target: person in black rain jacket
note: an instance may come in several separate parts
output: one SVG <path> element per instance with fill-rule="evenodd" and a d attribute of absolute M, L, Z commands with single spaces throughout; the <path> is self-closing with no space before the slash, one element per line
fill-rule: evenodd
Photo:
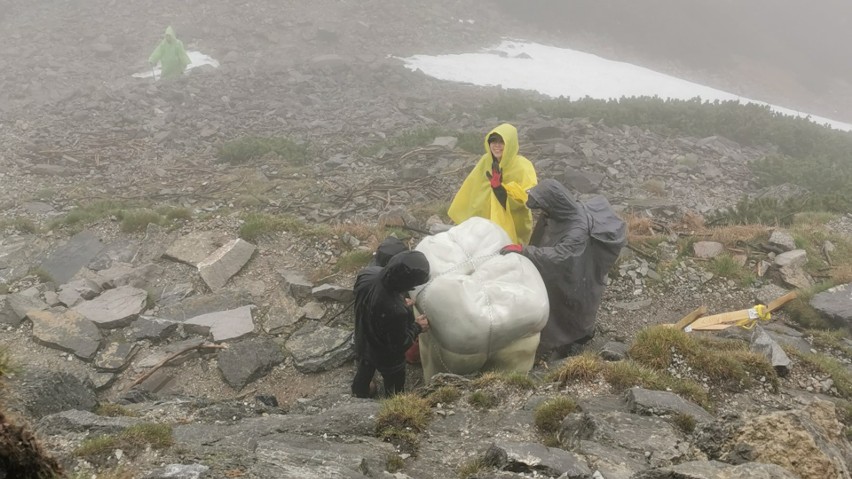
<path fill-rule="evenodd" d="M 357 276 L 354 288 L 356 321 L 354 338 L 357 361 L 357 369 L 352 385 L 353 396 L 364 398 L 370 397 L 370 384 L 376 371 L 383 375 L 385 393 L 389 396 L 403 391 L 405 382 L 405 353 L 420 333 L 428 330 L 428 320 L 424 314 L 415 318 L 412 308 L 413 302 L 405 297 L 406 293 L 429 280 L 429 263 L 422 253 L 415 251 L 406 251 L 394 255 L 385 267 L 371 266 L 364 269 Z"/>

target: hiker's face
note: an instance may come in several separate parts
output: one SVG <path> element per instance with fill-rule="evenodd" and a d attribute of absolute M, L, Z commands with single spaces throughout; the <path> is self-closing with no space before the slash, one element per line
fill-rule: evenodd
<path fill-rule="evenodd" d="M 174 41 L 174 37 L 171 35 L 166 35 L 165 38 L 168 43 L 173 43 Z"/>
<path fill-rule="evenodd" d="M 489 143 L 489 147 L 490 151 L 494 158 L 498 160 L 502 159 L 505 143 L 501 140 L 496 140 Z"/>

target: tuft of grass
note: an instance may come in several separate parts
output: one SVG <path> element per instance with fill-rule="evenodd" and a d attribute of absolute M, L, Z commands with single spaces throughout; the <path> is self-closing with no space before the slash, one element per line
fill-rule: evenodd
<path fill-rule="evenodd" d="M 18 370 L 7 350 L 5 347 L 0 347 L 0 384 L 2 384 L 2 379 L 10 374 L 17 372 Z"/>
<path fill-rule="evenodd" d="M 587 352 L 580 355 L 572 357 L 563 363 L 563 365 L 555 372 L 555 378 L 563 385 L 570 381 L 589 381 L 595 378 L 603 370 L 603 362 L 593 353 Z"/>
<path fill-rule="evenodd" d="M 666 186 L 664 181 L 656 179 L 651 179 L 653 180 L 648 180 L 642 183 L 641 187 L 646 191 L 654 196 L 659 197 L 663 197 L 667 196 Z"/>
<path fill-rule="evenodd" d="M 708 269 L 716 275 L 723 278 L 735 280 L 742 286 L 749 286 L 755 282 L 757 278 L 749 269 L 736 262 L 731 255 L 726 253 L 713 258 L 708 264 Z"/>
<path fill-rule="evenodd" d="M 468 403 L 476 409 L 483 410 L 495 407 L 499 402 L 497 396 L 492 392 L 479 390 L 472 392 L 468 398 Z"/>
<path fill-rule="evenodd" d="M 489 371 L 477 378 L 471 383 L 474 388 L 482 388 L 498 384 L 503 384 L 521 390 L 529 390 L 535 387 L 534 381 L 526 374 L 518 372 L 513 372 L 505 371 L 501 372 Z"/>
<path fill-rule="evenodd" d="M 113 403 L 103 403 L 98 406 L 98 408 L 94 411 L 97 415 L 109 417 L 137 417 L 138 413 L 120 405 Z"/>
<path fill-rule="evenodd" d="M 19 216 L 9 219 L 0 220 L 0 230 L 10 228 L 22 233 L 34 234 L 39 230 L 38 226 L 33 221 L 28 218 Z"/>
<path fill-rule="evenodd" d="M 453 403 L 461 397 L 461 392 L 457 387 L 451 386 L 442 386 L 427 396 L 426 399 L 432 408 L 438 404 L 446 405 Z"/>
<path fill-rule="evenodd" d="M 671 418 L 672 424 L 685 434 L 691 434 L 695 429 L 696 425 L 696 421 L 694 417 L 688 414 L 679 412 L 674 414 L 673 414 Z"/>
<path fill-rule="evenodd" d="M 340 256 L 335 266 L 337 270 L 350 273 L 355 272 L 365 267 L 369 263 L 373 256 L 373 255 L 370 251 L 362 250 L 353 250 L 348 252 L 347 252 Z"/>
<path fill-rule="evenodd" d="M 481 473 L 488 469 L 488 466 L 482 458 L 478 457 L 465 462 L 459 466 L 458 473 L 458 479 L 468 479 Z"/>
<path fill-rule="evenodd" d="M 50 273 L 41 267 L 37 267 L 29 271 L 29 274 L 37 277 L 41 283 L 46 283 L 53 282 L 54 280 Z"/>
<path fill-rule="evenodd" d="M 387 472 L 393 474 L 403 469 L 405 465 L 404 460 L 400 455 L 396 454 L 391 454 L 387 456 L 386 463 L 385 467 Z"/>
<path fill-rule="evenodd" d="M 401 442 L 412 446 L 417 444 L 417 435 L 425 430 L 429 423 L 431 410 L 430 405 L 428 401 L 408 392 L 407 394 L 399 394 L 382 401 L 381 407 L 376 419 L 376 433 L 378 437 L 394 443 Z"/>
<path fill-rule="evenodd" d="M 843 340 L 848 338 L 848 333 L 844 330 L 823 330 L 815 329 L 813 330 L 806 330 L 805 333 L 811 336 L 813 345 L 818 348 L 823 349 L 834 349 L 842 352 L 848 356 L 852 356 L 852 350 Z"/>
<path fill-rule="evenodd" d="M 160 225 L 164 224 L 164 218 L 155 211 L 148 209 L 138 209 L 124 212 L 120 215 L 121 219 L 120 228 L 121 232 L 130 233 L 145 231 L 149 224 L 155 224 Z"/>
<path fill-rule="evenodd" d="M 84 441 L 73 453 L 78 457 L 91 460 L 108 456 L 114 449 L 121 449 L 126 453 L 133 455 L 140 453 L 149 447 L 156 449 L 165 449 L 173 444 L 172 429 L 170 425 L 154 423 L 144 423 L 132 426 L 115 435 L 101 435 Z"/>
<path fill-rule="evenodd" d="M 270 154 L 274 155 L 289 164 L 300 165 L 307 163 L 309 154 L 307 145 L 301 144 L 287 138 L 277 137 L 262 137 L 250 136 L 228 141 L 218 149 L 217 156 L 220 161 L 229 163 L 233 165 L 243 164 Z"/>
<path fill-rule="evenodd" d="M 546 435 L 555 434 L 558 430 L 563 420 L 567 415 L 578 411 L 579 407 L 573 399 L 565 396 L 560 396 L 549 400 L 540 405 L 534 412 L 534 423 L 537 429 L 542 433 Z"/>
<path fill-rule="evenodd" d="M 165 209 L 162 211 L 158 211 L 159 213 L 164 215 L 168 221 L 186 220 L 190 220 L 192 217 L 192 213 L 188 208 L 180 207 L 170 207 Z"/>

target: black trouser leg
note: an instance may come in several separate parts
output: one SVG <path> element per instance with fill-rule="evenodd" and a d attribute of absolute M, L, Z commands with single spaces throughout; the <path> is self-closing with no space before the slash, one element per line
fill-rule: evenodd
<path fill-rule="evenodd" d="M 394 372 L 381 372 L 384 384 L 385 394 L 389 397 L 404 391 L 406 373 L 405 366 L 399 370 Z"/>
<path fill-rule="evenodd" d="M 352 383 L 352 393 L 355 397 L 362 398 L 370 398 L 370 384 L 373 378 L 376 368 L 370 362 L 363 360 L 359 360 L 356 373 Z"/>

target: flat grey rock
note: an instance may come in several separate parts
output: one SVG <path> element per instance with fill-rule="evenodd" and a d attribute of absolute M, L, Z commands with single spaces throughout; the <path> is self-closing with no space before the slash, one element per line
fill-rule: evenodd
<path fill-rule="evenodd" d="M 140 348 L 139 344 L 127 342 L 112 342 L 105 345 L 98 355 L 94 363 L 95 366 L 98 370 L 108 372 L 118 372 L 124 370 Z"/>
<path fill-rule="evenodd" d="M 716 461 L 690 461 L 678 465 L 640 472 L 631 477 L 631 479 L 753 479 L 797 479 L 799 478 L 779 465 L 753 462 L 737 465 L 732 465 Z"/>
<path fill-rule="evenodd" d="M 37 431 L 43 434 L 60 435 L 72 432 L 78 433 L 83 432 L 103 434 L 112 434 L 120 432 L 144 421 L 133 417 L 108 417 L 100 416 L 88 411 L 78 410 L 69 410 L 46 416 L 40 419 L 37 425 Z"/>
<path fill-rule="evenodd" d="M 147 291 L 129 286 L 123 286 L 105 292 L 91 301 L 85 301 L 72 308 L 102 328 L 114 328 L 128 326 L 147 306 Z"/>
<path fill-rule="evenodd" d="M 61 303 L 68 307 L 72 307 L 85 300 L 91 300 L 101 293 L 102 289 L 97 283 L 89 279 L 81 278 L 61 285 L 58 292 L 58 298 Z"/>
<path fill-rule="evenodd" d="M 172 335 L 177 329 L 179 322 L 148 316 L 140 316 L 132 323 L 125 333 L 129 340 L 134 341 L 150 340 L 155 342 L 163 340 Z"/>
<path fill-rule="evenodd" d="M 186 340 L 173 343 L 157 348 L 150 352 L 144 357 L 133 365 L 135 370 L 141 370 L 156 366 L 169 357 L 180 351 L 199 346 L 205 342 L 203 338 L 191 338 Z M 179 365 L 187 360 L 197 356 L 197 354 L 186 354 L 177 358 L 169 363 L 174 366 Z"/>
<path fill-rule="evenodd" d="M 187 465 L 181 464 L 168 464 L 164 466 L 148 473 L 143 479 L 202 479 L 208 471 L 210 467 L 200 464 L 191 464 Z"/>
<path fill-rule="evenodd" d="M 215 291 L 221 289 L 233 275 L 239 272 L 242 268 L 250 259 L 256 249 L 256 246 L 243 240 L 238 238 L 227 243 L 197 264 L 200 275 L 211 290 Z"/>
<path fill-rule="evenodd" d="M 264 324 L 264 330 L 271 334 L 279 334 L 289 330 L 301 319 L 302 315 L 301 309 L 294 299 L 289 296 L 280 295 L 274 299 L 272 304 L 267 314 Z"/>
<path fill-rule="evenodd" d="M 352 288 L 347 288 L 340 286 L 328 284 L 323 284 L 312 289 L 312 298 L 319 300 L 331 300 L 344 303 L 350 302 L 354 300 L 354 294 Z"/>
<path fill-rule="evenodd" d="M 803 266 L 807 261 L 807 252 L 802 249 L 797 249 L 785 252 L 776 256 L 774 262 L 775 266 L 781 268 L 791 266 Z"/>
<path fill-rule="evenodd" d="M 842 285 L 836 286 L 816 295 L 811 299 L 810 304 L 813 308 L 820 312 L 820 314 L 837 326 L 849 328 L 852 327 L 852 283 L 848 283 Z"/>
<path fill-rule="evenodd" d="M 720 242 L 706 241 L 700 241 L 693 244 L 694 255 L 698 258 L 709 259 L 714 258 L 720 255 L 724 252 L 724 247 Z"/>
<path fill-rule="evenodd" d="M 238 339 L 253 333 L 255 327 L 252 312 L 252 306 L 244 306 L 232 310 L 209 313 L 194 317 L 184 321 L 184 330 L 190 333 L 204 335 L 210 334 L 215 342 Z"/>
<path fill-rule="evenodd" d="M 600 349 L 599 356 L 605 360 L 610 361 L 619 361 L 626 358 L 629 347 L 627 344 L 615 341 L 609 341 Z"/>
<path fill-rule="evenodd" d="M 91 361 L 101 345 L 101 333 L 95 324 L 76 311 L 66 310 L 61 312 L 43 311 L 29 311 L 28 317 L 33 325 L 32 335 L 34 340 L 40 344 L 53 348 L 72 353 L 76 356 L 86 361 Z"/>
<path fill-rule="evenodd" d="M 224 245 L 228 243 L 231 239 L 227 234 L 220 231 L 198 231 L 182 236 L 176 240 L 171 244 L 163 255 L 164 258 L 183 263 L 195 267 Z"/>
<path fill-rule="evenodd" d="M 300 317 L 305 318 L 311 320 L 320 320 L 324 317 L 325 313 L 325 309 L 321 303 L 315 302 L 309 302 L 302 307 L 300 311 Z"/>
<path fill-rule="evenodd" d="M 233 309 L 253 304 L 253 300 L 250 294 L 246 291 L 234 290 L 226 290 L 210 294 L 189 297 L 178 303 L 168 307 L 160 308 L 157 314 L 159 318 L 181 321 L 204 314 Z"/>
<path fill-rule="evenodd" d="M 665 391 L 650 390 L 635 387 L 628 390 L 626 396 L 630 412 L 644 415 L 665 416 L 678 413 L 688 415 L 692 417 L 698 422 L 706 422 L 714 420 L 714 416 L 700 406 L 673 393 Z"/>
<path fill-rule="evenodd" d="M 127 263 L 131 263 L 136 254 L 139 249 L 139 242 L 135 240 L 125 239 L 120 239 L 106 245 L 100 253 L 87 264 L 88 268 L 94 271 L 99 271 L 110 268 L 111 265 L 116 262 Z"/>
<path fill-rule="evenodd" d="M 506 469 L 514 471 L 534 472 L 551 477 L 582 478 L 590 478 L 592 473 L 585 461 L 578 455 L 562 449 L 548 447 L 537 443 L 506 441 L 497 441 L 491 445 L 485 454 L 484 461 L 488 464 L 499 469 Z"/>
<path fill-rule="evenodd" d="M 93 231 L 86 230 L 75 235 L 67 242 L 51 253 L 42 261 L 40 267 L 58 284 L 66 283 L 86 265 L 102 251 L 104 245 Z"/>
<path fill-rule="evenodd" d="M 313 284 L 300 272 L 289 270 L 280 270 L 279 273 L 283 280 L 283 286 L 295 299 L 304 299 L 310 296 L 311 292 L 313 289 Z"/>
<path fill-rule="evenodd" d="M 252 339 L 230 344 L 228 349 L 220 351 L 217 358 L 218 367 L 225 381 L 234 389 L 239 390 L 251 382 L 267 374 L 271 369 L 286 360 L 281 347 L 270 339 Z"/>
<path fill-rule="evenodd" d="M 793 237 L 789 232 L 781 230 L 776 230 L 771 233 L 769 240 L 768 239 L 769 244 L 780 248 L 784 251 L 790 251 L 796 249 L 795 239 Z"/>
<path fill-rule="evenodd" d="M 22 411 L 31 417 L 37 419 L 52 414 L 73 409 L 91 411 L 97 406 L 98 402 L 93 389 L 78 378 L 68 373 L 41 369 L 27 368 L 23 373 L 9 382 L 10 391 L 7 397 L 11 400 L 14 409 Z"/>
<path fill-rule="evenodd" d="M 309 325 L 301 329 L 292 335 L 286 343 L 286 349 L 292 354 L 296 368 L 302 373 L 313 373 L 333 369 L 340 366 L 354 357 L 354 350 L 352 349 L 351 332 L 340 329 L 323 326 L 313 327 Z"/>

